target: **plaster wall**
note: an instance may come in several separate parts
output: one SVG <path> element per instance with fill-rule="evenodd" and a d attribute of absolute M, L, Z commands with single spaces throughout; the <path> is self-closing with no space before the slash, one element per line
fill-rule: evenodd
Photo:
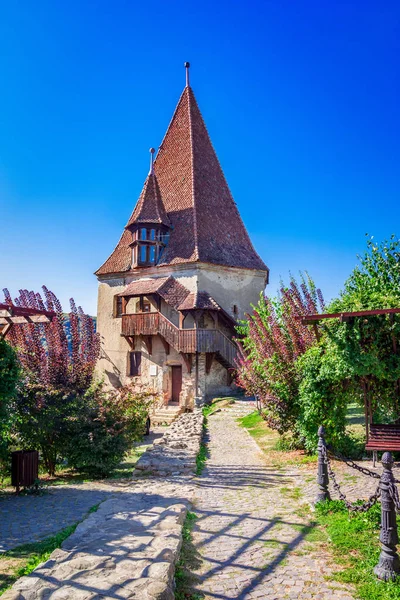
<path fill-rule="evenodd" d="M 208 292 L 220 305 L 226 312 L 236 319 L 240 319 L 244 318 L 245 313 L 249 311 L 252 304 L 257 304 L 260 293 L 265 290 L 267 273 L 259 271 L 253 271 L 245 269 L 239 269 L 227 267 L 218 267 L 202 265 L 198 273 L 198 284 L 199 290 Z M 235 314 L 233 306 L 236 305 L 238 312 Z"/>
<path fill-rule="evenodd" d="M 101 354 L 97 366 L 97 372 L 100 377 L 104 377 L 105 382 L 114 387 L 118 387 L 124 384 L 124 378 L 126 374 L 128 345 L 127 341 L 121 336 L 121 327 L 122 323 L 120 318 L 114 318 L 114 296 L 124 290 L 126 286 L 123 278 L 108 279 L 107 282 L 100 281 L 98 291 L 97 330 L 100 335 L 101 347 Z"/>
<path fill-rule="evenodd" d="M 128 355 L 130 347 L 126 339 L 121 334 L 122 319 L 114 317 L 114 296 L 122 291 L 133 281 L 145 278 L 165 277 L 171 275 L 191 291 L 206 291 L 234 318 L 243 318 L 252 303 L 256 305 L 260 293 L 265 287 L 267 274 L 263 272 L 201 264 L 194 264 L 186 267 L 154 268 L 143 270 L 138 273 L 130 273 L 122 277 L 117 277 L 99 281 L 97 320 L 97 327 L 101 340 L 101 356 L 97 368 L 98 375 L 104 377 L 107 384 L 116 387 L 132 383 L 132 379 L 126 375 Z M 149 357 L 145 346 L 137 349 L 142 351 L 142 370 L 141 383 L 154 387 L 163 394 L 169 394 L 166 370 L 173 360 L 177 364 L 182 364 L 183 380 L 182 397 L 194 396 L 199 397 L 222 393 L 223 388 L 227 389 L 227 371 L 214 360 L 210 374 L 205 375 L 205 355 L 199 355 L 199 374 L 197 390 L 195 388 L 195 365 L 193 365 L 192 375 L 188 375 L 186 366 L 181 356 L 172 347 L 170 354 L 166 355 L 161 340 L 153 336 L 153 355 Z M 177 313 L 162 300 L 161 312 L 177 326 L 179 322 Z M 136 312 L 136 299 L 131 299 L 128 304 L 127 312 L 131 313 Z M 156 364 L 159 368 L 155 377 L 149 374 L 150 364 Z M 189 314 L 184 323 L 185 328 L 193 327 L 193 318 Z M 213 327 L 206 316 L 205 327 Z M 232 309 L 235 304 L 237 308 L 237 313 Z"/>
<path fill-rule="evenodd" d="M 214 359 L 209 373 L 205 375 L 205 398 L 208 399 L 215 397 L 228 395 L 232 393 L 236 386 L 232 385 L 230 381 L 230 376 L 228 372 L 218 361 Z"/>

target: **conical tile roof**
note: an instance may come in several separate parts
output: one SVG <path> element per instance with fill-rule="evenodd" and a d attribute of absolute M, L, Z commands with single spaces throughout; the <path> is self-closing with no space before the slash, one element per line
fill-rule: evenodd
<path fill-rule="evenodd" d="M 171 224 L 164 207 L 157 179 L 154 173 L 150 172 L 144 184 L 144 186 L 140 196 L 132 214 L 127 224 L 127 227 L 136 224 L 162 224 L 169 227 Z"/>
<path fill-rule="evenodd" d="M 156 176 L 163 205 L 172 227 L 169 243 L 162 256 L 160 265 L 169 265 L 199 262 L 264 271 L 269 270 L 256 252 L 251 242 L 229 189 L 192 90 L 187 85 L 180 98 L 154 164 L 154 171 Z M 127 239 L 123 235 L 114 252 L 97 272 L 98 275 L 125 271 L 130 269 L 131 253 Z"/>

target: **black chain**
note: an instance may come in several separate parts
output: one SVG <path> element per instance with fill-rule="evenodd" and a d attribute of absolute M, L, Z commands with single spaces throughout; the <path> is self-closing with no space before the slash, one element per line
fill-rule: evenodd
<path fill-rule="evenodd" d="M 324 446 L 323 448 L 324 460 L 327 465 L 328 472 L 329 476 L 332 481 L 333 486 L 337 493 L 339 497 L 345 504 L 347 509 L 354 512 L 365 512 L 369 510 L 377 501 L 381 494 L 380 488 L 379 484 L 374 494 L 369 497 L 369 499 L 362 504 L 359 504 L 348 502 L 345 495 L 342 491 L 338 482 L 337 482 L 335 473 L 333 472 L 327 450 Z M 380 476 L 377 477 L 380 479 Z M 374 476 L 377 474 L 373 474 Z M 396 490 L 397 493 L 397 487 Z M 400 507 L 400 501 L 399 504 Z"/>
<path fill-rule="evenodd" d="M 389 484 L 389 493 L 394 503 L 396 512 L 398 514 L 400 514 L 400 502 L 399 495 L 397 487 L 391 481 Z"/>
<path fill-rule="evenodd" d="M 343 462 L 348 466 L 357 470 L 363 474 L 369 476 L 373 478 L 380 479 L 380 475 L 372 471 L 365 467 L 359 465 L 350 459 L 348 459 L 339 452 L 338 451 L 334 452 L 330 447 L 329 451 L 334 458 Z"/>
<path fill-rule="evenodd" d="M 334 452 L 331 448 L 327 446 L 328 449 L 332 456 L 338 460 L 344 462 L 348 466 L 357 470 L 363 474 L 380 480 L 380 475 L 372 471 L 365 467 L 359 465 L 350 459 L 347 458 L 338 451 Z M 393 482 L 400 484 L 400 480 L 394 478 Z"/>

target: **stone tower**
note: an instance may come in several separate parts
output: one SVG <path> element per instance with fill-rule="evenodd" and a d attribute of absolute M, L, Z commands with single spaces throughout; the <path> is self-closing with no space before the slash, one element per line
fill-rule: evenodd
<path fill-rule="evenodd" d="M 268 269 L 254 249 L 230 192 L 188 79 L 187 62 L 187 82 L 154 162 L 152 149 L 150 170 L 138 201 L 115 249 L 96 273 L 99 281 L 97 326 L 102 340 L 102 354 L 98 367 L 109 384 L 116 386 L 131 384 L 157 391 L 166 403 L 176 403 L 187 407 L 202 403 L 206 397 L 229 393 L 237 349 L 234 342 L 235 324 L 258 299 L 268 280 Z"/>

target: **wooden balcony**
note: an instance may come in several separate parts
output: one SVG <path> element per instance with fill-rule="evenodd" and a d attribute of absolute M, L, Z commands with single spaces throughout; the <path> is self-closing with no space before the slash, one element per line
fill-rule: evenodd
<path fill-rule="evenodd" d="M 234 365 L 237 354 L 237 347 L 223 332 L 218 329 L 180 329 L 176 326 L 160 313 L 141 313 L 141 314 L 122 315 L 122 335 L 127 336 L 144 335 L 142 336 L 160 335 L 176 350 L 183 353 L 190 354 L 198 352 L 203 353 L 219 353 L 225 362 L 231 366 Z"/>

